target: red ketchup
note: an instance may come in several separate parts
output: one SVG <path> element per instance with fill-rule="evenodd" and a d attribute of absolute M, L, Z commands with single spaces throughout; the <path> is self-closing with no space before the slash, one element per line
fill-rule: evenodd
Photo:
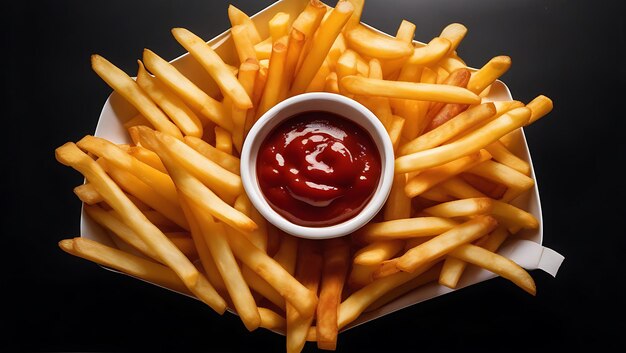
<path fill-rule="evenodd" d="M 265 198 L 274 210 L 291 222 L 302 226 L 319 227 L 334 225 L 345 221 L 357 215 L 365 206 L 373 195 L 377 187 L 381 173 L 380 155 L 375 144 L 367 131 L 351 121 L 333 113 L 321 111 L 310 111 L 294 115 L 277 126 L 267 137 L 261 145 L 256 165 L 259 184 Z"/>

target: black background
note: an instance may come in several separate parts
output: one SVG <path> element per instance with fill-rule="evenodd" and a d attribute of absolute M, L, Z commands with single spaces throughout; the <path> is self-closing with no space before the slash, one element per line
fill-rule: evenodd
<path fill-rule="evenodd" d="M 625 348 L 623 322 L 626 237 L 624 229 L 625 193 L 623 168 L 626 158 L 624 102 L 626 33 L 623 1 L 495 1 L 407 1 L 367 0 L 363 21 L 392 34 L 403 18 L 417 24 L 416 39 L 427 42 L 451 22 L 461 22 L 470 30 L 458 51 L 470 66 L 479 67 L 494 55 L 511 55 L 514 65 L 503 77 L 516 99 L 526 102 L 542 93 L 554 99 L 554 112 L 526 129 L 542 200 L 545 244 L 567 257 L 556 279 L 540 271 L 532 271 L 539 292 L 534 298 L 500 277 L 404 310 L 340 334 L 338 351 L 522 351 L 575 350 L 613 351 Z M 3 304 L 0 351 L 284 351 L 284 338 L 262 329 L 248 333 L 237 317 L 227 313 L 221 317 L 196 301 L 103 269 L 92 263 L 67 255 L 57 248 L 58 240 L 79 235 L 80 204 L 71 189 L 83 181 L 78 173 L 55 162 L 54 148 L 93 132 L 103 103 L 112 90 L 90 70 L 89 55 L 99 52 L 128 73 L 133 73 L 144 46 L 170 60 L 184 52 L 168 32 L 171 27 L 184 26 L 208 40 L 228 28 L 227 1 L 16 1 L 3 5 L 3 51 L 2 176 L 1 243 Z M 235 5 L 251 15 L 272 2 L 232 0 Z M 309 343 L 304 351 L 317 350 Z"/>

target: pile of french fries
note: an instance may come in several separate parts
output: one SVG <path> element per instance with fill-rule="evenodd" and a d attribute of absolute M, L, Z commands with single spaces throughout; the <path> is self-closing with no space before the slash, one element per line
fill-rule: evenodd
<path fill-rule="evenodd" d="M 250 17 L 232 5 L 227 9 L 239 63 L 226 63 L 202 38 L 183 28 L 172 29 L 173 37 L 191 54 L 220 88 L 221 96 L 210 96 L 163 58 L 146 48 L 134 79 L 97 54 L 92 57 L 92 68 L 105 82 L 137 109 L 140 114 L 125 122 L 132 144 L 118 144 L 90 135 L 75 143 L 69 142 L 56 149 L 56 160 L 82 173 L 87 181 L 74 189 L 87 215 L 110 233 L 116 248 L 79 237 L 60 241 L 60 248 L 71 254 L 199 299 L 220 314 L 230 307 L 250 332 L 260 327 L 285 333 L 287 352 L 300 352 L 307 341 L 315 341 L 320 349 L 336 350 L 338 332 L 366 312 L 380 307 L 426 283 L 435 281 L 455 289 L 468 265 L 484 268 L 508 279 L 533 296 L 536 290 L 532 276 L 512 261 L 496 253 L 501 244 L 521 230 L 538 228 L 538 221 L 530 213 L 510 203 L 534 186 L 529 164 L 511 151 L 512 133 L 551 112 L 552 100 L 541 95 L 527 104 L 518 101 L 484 102 L 492 85 L 511 65 L 510 57 L 496 56 L 478 70 L 469 69 L 456 52 L 468 29 L 460 24 L 451 24 L 427 44 L 413 43 L 415 25 L 403 20 L 394 38 L 375 31 L 359 23 L 364 0 L 341 0 L 333 7 L 311 0 L 296 18 L 280 12 L 268 22 L 270 37 L 262 38 Z M 239 154 L 249 128 L 268 108 L 289 97 L 314 90 L 343 94 L 365 105 L 379 118 L 388 131 L 396 153 L 394 183 L 384 210 L 371 222 L 351 236 L 314 242 L 282 233 L 259 214 L 245 194 L 239 173 Z"/>

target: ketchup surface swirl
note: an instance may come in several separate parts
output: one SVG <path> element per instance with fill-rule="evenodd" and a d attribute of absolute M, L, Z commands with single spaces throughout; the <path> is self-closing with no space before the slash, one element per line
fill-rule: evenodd
<path fill-rule="evenodd" d="M 256 167 L 259 184 L 265 198 L 274 210 L 293 223 L 304 226 L 315 227 L 329 226 L 343 222 L 353 217 L 361 211 L 375 192 L 381 175 L 381 164 L 379 152 L 369 133 L 353 122 L 336 114 L 322 111 L 309 111 L 294 115 L 283 122 L 274 129 L 261 144 Z"/>

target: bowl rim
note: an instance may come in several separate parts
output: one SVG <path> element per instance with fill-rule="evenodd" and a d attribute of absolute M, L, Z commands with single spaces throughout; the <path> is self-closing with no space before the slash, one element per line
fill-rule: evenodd
<path fill-rule="evenodd" d="M 394 176 L 394 150 L 389 136 L 384 126 L 376 116 L 367 108 L 360 103 L 350 98 L 338 94 L 325 92 L 311 92 L 297 95 L 289 98 L 277 104 L 267 111 L 257 120 L 248 133 L 242 149 L 240 169 L 242 182 L 246 193 L 252 203 L 265 219 L 283 231 L 297 237 L 311 239 L 328 239 L 344 236 L 354 232 L 365 225 L 379 213 L 389 196 Z M 340 115 L 361 127 L 369 133 L 378 150 L 381 160 L 381 173 L 376 190 L 364 208 L 355 216 L 343 222 L 334 225 L 321 227 L 302 226 L 289 221 L 273 209 L 264 197 L 257 180 L 256 167 L 259 146 L 270 132 L 279 124 L 297 114 L 311 109 L 305 107 L 312 101 L 322 101 L 330 104 L 320 105 L 319 111 L 327 111 Z M 344 109 L 345 114 L 341 114 L 340 109 Z"/>

